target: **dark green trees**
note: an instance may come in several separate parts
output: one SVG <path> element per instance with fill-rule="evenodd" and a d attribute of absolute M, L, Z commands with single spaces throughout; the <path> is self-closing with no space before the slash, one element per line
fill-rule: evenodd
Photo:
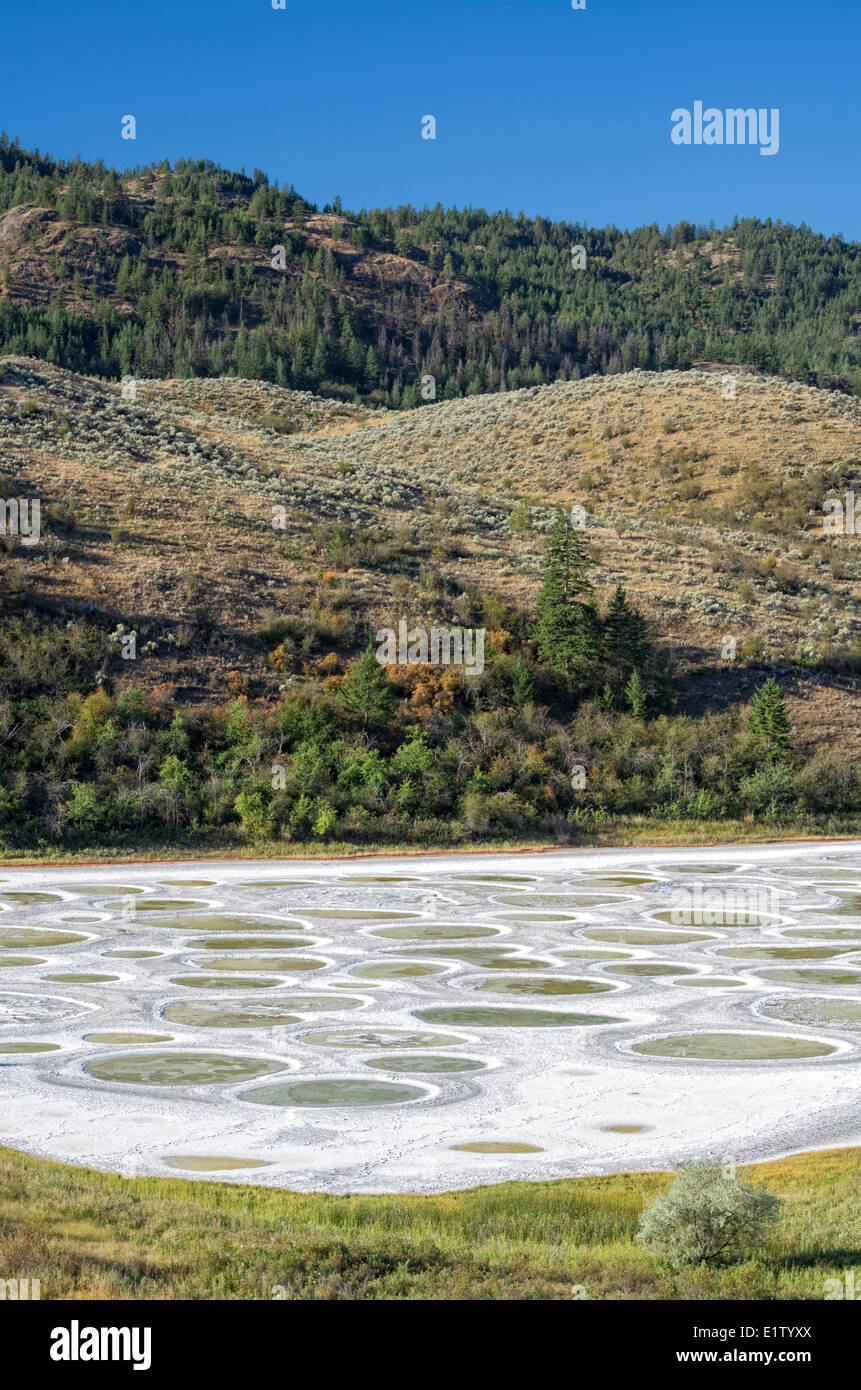
<path fill-rule="evenodd" d="M 511 694 L 514 705 L 519 708 L 525 705 L 534 698 L 537 683 L 534 666 L 520 655 L 513 663 L 511 671 Z"/>
<path fill-rule="evenodd" d="M 641 673 L 654 657 L 646 620 L 629 602 L 622 586 L 618 585 L 603 618 L 594 600 L 589 571 L 594 563 L 581 529 L 573 527 L 562 509 L 558 508 L 543 561 L 544 581 L 536 600 L 532 636 L 537 645 L 540 662 L 576 680 L 581 689 L 606 690 L 605 700 L 610 706 L 623 696 L 637 717 L 643 717 L 648 691 Z"/>
<path fill-rule="evenodd" d="M 330 246 L 306 214 L 314 210 L 292 188 L 216 167 L 206 160 L 167 162 L 121 176 L 101 163 L 55 161 L 24 149 L 0 132 L 0 215 L 25 203 L 58 215 L 64 223 L 126 228 L 128 249 L 101 262 L 98 275 L 82 275 L 83 297 L 72 307 L 55 290 L 53 307 L 17 294 L 0 298 L 0 352 L 40 356 L 72 369 L 115 378 L 137 368 L 143 376 L 227 374 L 260 378 L 295 388 L 360 395 L 389 407 L 422 405 L 414 384 L 431 373 L 439 400 L 597 373 L 685 368 L 708 348 L 715 361 L 746 362 L 819 386 L 861 391 L 861 350 L 853 326 L 861 289 L 859 243 L 818 236 L 807 228 L 745 219 L 723 230 L 681 223 L 675 228 L 601 229 L 474 209 L 401 207 L 352 213 L 339 208 Z M 352 272 L 344 247 L 397 253 L 421 268 L 460 278 L 471 287 L 465 312 L 440 317 L 434 300 L 410 291 L 411 275 L 404 275 L 383 308 Z M 248 253 L 284 244 L 287 254 L 283 273 Z M 571 247 L 578 243 L 588 251 L 585 268 L 571 276 Z M 241 322 L 254 326 L 251 348 L 234 350 Z M 721 283 L 714 284 L 714 252 L 721 251 Z M 666 256 L 671 247 L 684 248 L 684 260 Z"/>

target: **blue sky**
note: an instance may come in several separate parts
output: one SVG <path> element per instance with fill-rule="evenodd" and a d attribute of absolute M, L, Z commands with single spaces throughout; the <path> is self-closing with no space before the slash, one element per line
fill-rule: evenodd
<path fill-rule="evenodd" d="M 597 225 L 729 221 L 735 213 L 805 223 L 819 231 L 861 239 L 860 0 L 717 0 L 708 7 L 689 0 L 587 0 L 586 11 L 573 11 L 570 0 L 288 0 L 285 11 L 272 10 L 271 0 L 66 0 L 59 6 L 7 2 L 0 29 L 0 126 L 24 145 L 65 157 L 101 158 L 117 167 L 182 156 L 209 157 L 229 167 L 260 168 L 322 205 L 339 193 L 346 207 L 436 203 L 506 208 Z M 716 107 L 780 108 L 780 152 L 770 159 L 751 147 L 679 147 L 670 142 L 671 112 L 699 100 Z M 421 118 L 431 113 L 437 119 L 437 140 L 420 139 Z M 137 140 L 121 140 L 121 117 L 136 117 Z"/>

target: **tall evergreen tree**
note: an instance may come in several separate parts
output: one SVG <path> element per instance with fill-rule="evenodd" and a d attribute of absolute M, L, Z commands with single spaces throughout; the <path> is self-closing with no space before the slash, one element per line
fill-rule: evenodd
<path fill-rule="evenodd" d="M 590 665 L 603 659 L 605 648 L 605 638 L 603 621 L 595 603 L 591 601 L 576 605 L 579 625 L 577 656 Z"/>
<path fill-rule="evenodd" d="M 625 589 L 620 583 L 616 589 L 610 602 L 604 621 L 606 652 L 608 658 L 616 667 L 619 680 L 626 669 L 641 667 L 651 652 L 647 623 L 639 611 L 629 603 Z"/>
<path fill-rule="evenodd" d="M 592 599 L 592 587 L 587 573 L 593 564 L 584 536 L 572 526 L 562 507 L 556 507 L 556 515 L 542 562 L 544 580 L 535 603 L 535 619 L 532 635 L 538 646 L 541 660 L 556 670 L 570 672 L 578 658 L 595 659 L 593 655 L 600 645 L 600 623 Z"/>
<path fill-rule="evenodd" d="M 368 648 L 349 670 L 338 692 L 338 700 L 347 718 L 365 728 L 384 725 L 391 715 L 394 705 L 393 693 L 385 672 L 377 660 L 372 648 Z"/>
<path fill-rule="evenodd" d="M 752 707 L 748 728 L 751 750 L 756 756 L 769 762 L 783 760 L 796 747 L 791 721 L 779 685 L 773 677 L 769 677 L 764 684 L 754 692 Z"/>

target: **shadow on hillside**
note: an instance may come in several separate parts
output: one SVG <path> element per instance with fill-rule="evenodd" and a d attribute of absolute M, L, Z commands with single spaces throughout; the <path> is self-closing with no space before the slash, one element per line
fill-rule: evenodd
<path fill-rule="evenodd" d="M 756 689 L 770 677 L 775 677 L 785 696 L 806 700 L 819 688 L 856 696 L 861 690 L 861 673 L 835 669 L 821 663 L 802 668 L 766 665 L 736 669 L 730 666 L 718 667 L 681 677 L 677 685 L 677 713 L 698 717 L 708 712 L 718 712 L 750 701 Z"/>

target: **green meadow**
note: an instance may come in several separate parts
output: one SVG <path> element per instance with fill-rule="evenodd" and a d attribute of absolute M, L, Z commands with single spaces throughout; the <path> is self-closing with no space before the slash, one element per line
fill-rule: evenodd
<path fill-rule="evenodd" d="M 0 1148 L 0 1278 L 39 1278 L 42 1299 L 517 1299 L 593 1299 L 693 1300 L 700 1299 L 822 1299 L 826 1280 L 861 1268 L 860 1150 L 845 1148 L 800 1155 L 748 1169 L 783 1200 L 781 1218 L 765 1247 L 726 1268 L 695 1267 L 676 1274 L 636 1242 L 635 1233 L 644 1198 L 666 1187 L 667 1173 L 626 1173 L 541 1183 L 513 1182 L 438 1195 L 333 1196 L 180 1178 L 124 1178 L 34 1158 Z"/>

